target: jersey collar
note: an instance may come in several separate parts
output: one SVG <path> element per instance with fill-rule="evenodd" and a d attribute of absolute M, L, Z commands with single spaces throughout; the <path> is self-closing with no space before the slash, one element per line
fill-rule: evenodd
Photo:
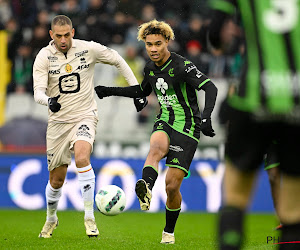
<path fill-rule="evenodd" d="M 155 65 L 160 71 L 162 71 L 171 63 L 172 59 L 172 52 L 171 52 L 169 57 L 163 65 L 159 66 Z"/>
<path fill-rule="evenodd" d="M 59 50 L 58 51 L 54 44 L 54 40 L 51 40 L 49 43 L 50 50 L 53 54 L 61 52 Z M 76 48 L 77 43 L 76 40 L 77 39 L 72 39 L 72 48 Z"/>

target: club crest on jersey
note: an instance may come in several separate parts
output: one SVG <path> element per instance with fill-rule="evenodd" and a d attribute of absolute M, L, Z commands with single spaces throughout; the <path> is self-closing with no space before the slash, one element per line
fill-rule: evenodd
<path fill-rule="evenodd" d="M 174 77 L 174 68 L 170 68 L 172 69 L 169 69 L 168 73 L 170 77 Z"/>
<path fill-rule="evenodd" d="M 68 63 L 65 67 L 65 71 L 68 73 L 71 73 L 72 71 L 72 66 L 69 64 Z"/>
<path fill-rule="evenodd" d="M 165 94 L 167 89 L 168 89 L 168 85 L 163 78 L 158 78 L 156 84 L 156 88 L 161 91 L 162 94 Z"/>

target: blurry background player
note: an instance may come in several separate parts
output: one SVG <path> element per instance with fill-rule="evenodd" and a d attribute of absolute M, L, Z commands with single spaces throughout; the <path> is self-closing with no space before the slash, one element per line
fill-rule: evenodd
<path fill-rule="evenodd" d="M 130 85 L 138 85 L 136 78 L 124 60 L 117 52 L 98 43 L 73 39 L 75 31 L 70 20 L 67 16 L 59 15 L 52 20 L 50 34 L 52 40 L 47 47 L 42 48 L 36 57 L 33 69 L 34 89 L 34 97 L 36 102 L 49 107 L 47 138 L 47 156 L 49 175 L 49 181 L 46 187 L 47 213 L 46 222 L 39 236 L 43 238 L 50 238 L 58 223 L 56 212 L 68 166 L 71 162 L 71 152 L 75 154 L 75 161 L 78 172 L 78 179 L 84 203 L 85 216 L 84 221 L 87 236 L 95 236 L 99 234 L 95 221 L 93 208 L 95 181 L 95 175 L 90 162 L 90 155 L 92 151 L 98 119 L 96 102 L 94 98 L 94 68 L 96 63 L 103 63 L 115 66 L 126 79 Z M 137 109 L 141 109 L 146 103 L 135 102 Z"/>
<path fill-rule="evenodd" d="M 219 230 L 219 241 L 221 249 L 239 249 L 242 243 L 244 214 L 248 206 L 257 170 L 269 145 L 275 136 L 280 142 L 278 146 L 278 154 L 279 166 L 282 177 L 277 207 L 278 215 L 283 226 L 280 241 L 285 242 L 300 241 L 300 178 L 299 157 L 300 125 L 300 87 L 300 48 L 299 44 L 300 26 L 300 1 L 291 0 L 287 1 L 263 0 L 215 0 L 212 5 L 215 11 L 209 30 L 208 38 L 212 45 L 225 51 L 229 48 L 233 36 L 239 34 L 239 29 L 230 19 L 239 15 L 245 35 L 246 47 L 246 59 L 237 92 L 228 100 L 233 109 L 229 116 L 229 123 L 225 149 L 226 165 L 224 180 L 224 204 L 220 211 Z M 300 249 L 300 244 L 280 244 L 280 249 Z"/>
<path fill-rule="evenodd" d="M 274 207 L 277 214 L 277 207 L 279 195 L 281 178 L 279 167 L 280 163 L 278 159 L 278 153 L 279 155 L 278 148 L 278 143 L 275 139 L 268 148 L 266 155 L 265 153 L 264 169 L 267 171 L 270 185 L 271 189 L 271 193 Z M 276 230 L 280 230 L 282 227 L 282 223 L 275 228 Z"/>
<path fill-rule="evenodd" d="M 147 63 L 144 69 L 144 78 L 140 86 L 123 87 L 111 87 L 97 86 L 95 89 L 97 94 L 100 99 L 107 96 L 144 97 L 149 95 L 153 90 L 157 96 L 160 106 L 160 112 L 157 116 L 150 140 L 150 149 L 143 168 L 142 177 L 136 184 L 136 193 L 139 199 L 141 210 L 150 210 L 151 192 L 158 175 L 158 163 L 162 158 L 167 157 L 166 162 L 168 169 L 165 180 L 167 197 L 166 206 L 166 224 L 163 231 L 161 243 L 168 244 L 175 244 L 174 230 L 176 222 L 180 212 L 182 199 L 180 189 L 183 178 L 188 174 L 189 168 L 198 144 L 201 130 L 204 135 L 211 137 L 215 135 L 211 125 L 211 114 L 214 107 L 217 94 L 217 88 L 206 76 L 202 74 L 192 62 L 177 54 L 171 53 L 168 49 L 169 41 L 174 39 L 174 34 L 172 29 L 167 23 L 154 20 L 141 25 L 138 32 L 138 40 L 144 41 L 147 53 L 150 59 Z M 205 106 L 201 117 L 197 99 L 197 92 L 195 90 L 205 90 Z"/>

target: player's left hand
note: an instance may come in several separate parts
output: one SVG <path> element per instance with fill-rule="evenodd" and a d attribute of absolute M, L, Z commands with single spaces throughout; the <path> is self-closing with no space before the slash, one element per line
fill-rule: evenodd
<path fill-rule="evenodd" d="M 136 97 L 138 98 L 134 98 L 134 104 L 138 113 L 139 112 L 148 104 L 148 101 L 146 97 L 141 97 L 143 98 Z"/>
<path fill-rule="evenodd" d="M 211 123 L 211 119 L 209 118 L 205 118 L 204 120 L 203 118 L 200 126 L 200 129 L 204 135 L 211 137 L 215 136 L 215 133 L 212 127 Z"/>
<path fill-rule="evenodd" d="M 100 98 L 98 99 L 104 99 L 102 98 L 107 97 L 111 95 L 107 92 L 109 92 L 107 87 L 99 85 L 94 88 L 98 97 Z"/>

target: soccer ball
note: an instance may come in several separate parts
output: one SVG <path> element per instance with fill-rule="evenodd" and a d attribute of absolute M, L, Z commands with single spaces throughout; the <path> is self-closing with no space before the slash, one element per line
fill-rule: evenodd
<path fill-rule="evenodd" d="M 96 205 L 98 209 L 102 214 L 107 215 L 116 215 L 121 213 L 125 208 L 126 203 L 126 199 L 124 191 L 119 187 L 115 185 L 108 185 L 101 188 L 96 195 L 95 198 Z"/>

